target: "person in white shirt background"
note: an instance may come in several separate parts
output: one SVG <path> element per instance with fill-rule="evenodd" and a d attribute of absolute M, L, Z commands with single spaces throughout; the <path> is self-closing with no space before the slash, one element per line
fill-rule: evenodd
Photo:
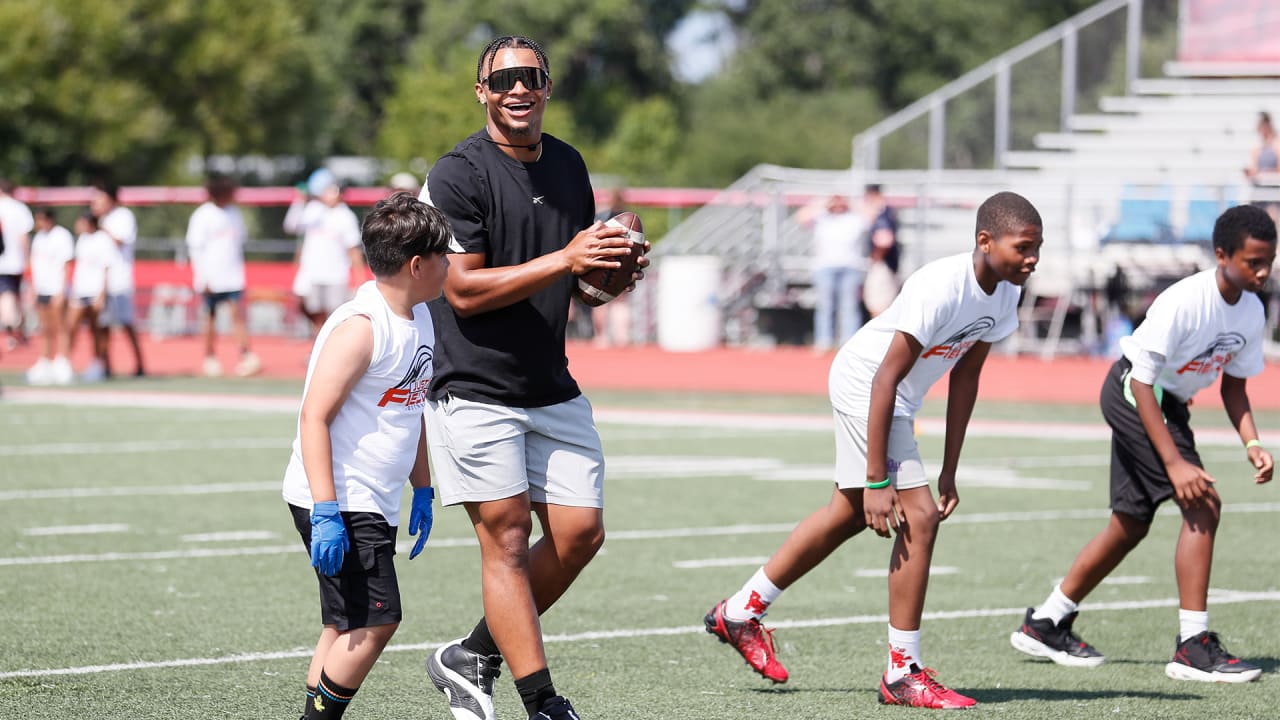
<path fill-rule="evenodd" d="M 67 354 L 67 335 L 64 329 L 67 308 L 68 272 L 74 256 L 74 238 L 66 228 L 58 225 L 52 211 L 47 208 L 38 208 L 34 214 L 35 235 L 32 239 L 30 251 L 30 264 L 41 342 L 41 353 L 39 359 L 27 372 L 27 382 L 34 385 L 70 383 L 74 376 Z"/>
<path fill-rule="evenodd" d="M 838 194 L 829 197 L 824 207 L 811 205 L 801 209 L 796 218 L 804 225 L 812 227 L 813 237 L 812 270 L 816 294 L 814 316 L 814 346 L 817 351 L 825 352 L 841 345 L 863 325 L 863 318 L 860 303 L 861 288 L 866 275 L 867 259 L 862 243 L 866 223 L 860 214 L 852 211 L 847 198 Z"/>
<path fill-rule="evenodd" d="M 134 294 L 134 259 L 137 236 L 137 221 L 132 211 L 118 203 L 118 187 L 111 183 L 99 182 L 94 184 L 90 204 L 91 211 L 97 216 L 100 229 L 114 241 L 118 249 L 121 261 L 113 265 L 112 273 L 108 280 L 106 305 L 98 320 L 106 327 L 113 325 L 124 330 L 133 352 L 135 361 L 135 376 L 142 377 L 145 373 L 141 349 L 135 325 Z M 111 375 L 109 357 L 103 356 L 104 371 L 107 376 Z"/>
<path fill-rule="evenodd" d="M 6 347 L 11 350 L 21 343 L 25 344 L 21 306 L 21 287 L 23 275 L 26 271 L 30 237 L 34 224 L 32 214 L 26 205 L 12 196 L 14 186 L 11 181 L 0 177 L 0 230 L 3 241 L 0 245 L 3 249 L 0 253 L 0 325 L 6 333 Z"/>
<path fill-rule="evenodd" d="M 109 234 L 101 230 L 97 216 L 91 212 L 85 212 L 77 218 L 74 229 L 77 235 L 71 289 L 72 300 L 67 329 L 66 351 L 69 356 L 79 328 L 82 323 L 89 329 L 93 348 L 93 359 L 82 373 L 81 378 L 84 382 L 97 382 L 106 378 L 107 330 L 98 320 L 107 306 L 109 278 L 115 268 L 123 263 L 118 247 Z"/>
<path fill-rule="evenodd" d="M 307 184 L 307 191 L 312 199 L 296 201 L 287 214 L 285 221 L 285 232 L 303 236 L 295 260 L 297 268 L 292 290 L 299 298 L 302 311 L 312 324 L 312 334 L 317 333 L 330 313 L 350 297 L 354 289 L 367 278 L 360 243 L 360 226 L 356 215 L 342 200 L 342 191 L 337 178 L 331 171 L 321 168 L 312 173 Z"/>
<path fill-rule="evenodd" d="M 206 186 L 209 199 L 195 210 L 190 218 L 186 238 L 193 274 L 193 288 L 202 299 L 205 313 L 203 373 L 213 378 L 222 374 L 222 367 L 216 353 L 217 330 L 216 325 L 218 307 L 226 304 L 230 309 L 233 334 L 240 350 L 240 359 L 235 368 L 236 376 L 247 377 L 260 371 L 261 364 L 257 356 L 251 351 L 243 296 L 246 286 L 244 247 L 248 233 L 242 213 L 234 203 L 236 185 L 233 178 L 216 173 L 210 177 Z"/>

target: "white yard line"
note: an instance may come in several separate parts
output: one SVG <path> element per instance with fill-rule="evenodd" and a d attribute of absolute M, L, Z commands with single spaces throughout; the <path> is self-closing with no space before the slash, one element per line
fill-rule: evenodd
<path fill-rule="evenodd" d="M 309 658 L 314 651 L 311 647 L 284 651 L 244 653 L 204 658 L 187 658 L 157 661 L 109 664 L 45 669 L 25 669 L 0 672 L 0 679 L 55 677 L 156 669 L 215 665 L 285 659 Z M 544 641 L 550 643 L 564 643 L 616 639 L 692 635 L 706 633 L 702 625 L 604 630 L 545 636 Z M 811 628 L 888 623 L 888 614 L 877 614 L 803 620 L 780 621 L 770 624 L 776 628 Z M 985 608 L 924 612 L 923 619 L 929 621 L 998 617 L 1024 617 L 1026 607 L 1013 608 Z M 1086 603 L 1080 607 L 1084 611 L 1124 611 L 1178 606 L 1178 598 L 1160 598 L 1150 600 Z M 1217 591 L 1210 591 L 1210 604 L 1214 606 L 1232 604 L 1280 601 L 1280 592 Z M 444 642 L 388 645 L 383 652 L 424 652 L 440 647 Z"/>
<path fill-rule="evenodd" d="M 190 559 L 268 555 L 301 552 L 301 543 L 239 548 L 205 548 L 126 553 L 125 552 L 0 558 L 0 567 L 67 564 L 73 563 Z M 765 524 L 746 524 L 726 526 L 607 531 L 606 542 L 788 533 L 796 526 L 795 522 Z M 944 524 L 970 524 L 1015 523 L 1107 518 L 1111 512 L 1103 508 L 991 513 L 956 514 L 947 519 Z M 1223 505 L 1223 513 L 1280 513 L 1280 503 L 1243 503 Z M 427 550 L 477 546 L 475 538 L 433 538 L 428 542 Z M 1177 507 L 1165 506 L 1157 514 L 1168 516 L 1178 515 Z M 397 546 L 398 552 L 407 552 L 412 544 L 407 541 Z"/>
<path fill-rule="evenodd" d="M 672 563 L 673 567 L 679 569 L 694 569 L 736 567 L 754 567 L 762 565 L 768 560 L 769 556 L 751 556 L 749 557 L 737 557 L 715 558 L 676 561 Z"/>
<path fill-rule="evenodd" d="M 22 534 L 26 536 L 48 536 L 83 535 L 127 532 L 130 527 L 126 524 L 90 524 L 88 525 L 34 527 L 23 529 Z"/>
<path fill-rule="evenodd" d="M 270 531 L 258 530 L 251 531 L 230 531 L 185 535 L 181 537 L 181 541 L 194 543 L 213 542 L 262 541 L 278 539 L 278 533 Z"/>

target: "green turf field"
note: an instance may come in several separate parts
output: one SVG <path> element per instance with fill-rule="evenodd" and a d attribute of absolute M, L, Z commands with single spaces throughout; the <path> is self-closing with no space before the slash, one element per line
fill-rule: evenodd
<path fill-rule="evenodd" d="M 297 718 L 308 657 L 319 627 L 314 578 L 278 491 L 295 419 L 288 410 L 168 409 L 14 403 L 0 402 L 0 621 L 0 718 Z M 884 660 L 888 542 L 868 533 L 854 539 L 775 603 L 769 618 L 792 681 L 771 687 L 701 628 L 702 613 L 738 586 L 774 550 L 794 523 L 827 499 L 833 450 L 823 399 L 647 396 L 593 394 L 609 461 L 606 548 L 544 620 L 552 675 L 586 720 L 660 717 L 680 719 L 911 717 L 927 711 L 879 707 L 874 691 Z M 1073 439 L 1059 431 L 1036 434 L 1033 422 L 1100 424 L 1096 409 L 979 404 L 980 418 L 1023 428 L 1016 438 L 972 430 L 962 465 L 960 509 L 942 528 L 924 626 L 924 657 L 944 682 L 980 700 L 975 718 L 1273 718 L 1280 702 L 1280 556 L 1275 551 L 1280 501 L 1276 485 L 1255 487 L 1238 444 L 1201 447 L 1226 503 L 1213 578 L 1212 623 L 1229 649 L 1265 668 L 1260 682 L 1234 687 L 1173 682 L 1163 675 L 1177 632 L 1171 549 L 1179 521 L 1161 515 L 1146 541 L 1090 599 L 1076 629 L 1109 657 L 1098 670 L 1067 669 L 1025 658 L 1007 644 L 1025 606 L 1039 603 L 1106 515 L 1107 440 Z M 478 551 L 461 509 L 438 509 L 431 541 L 419 559 L 397 558 L 407 618 L 346 717 L 400 719 L 451 717 L 421 668 L 429 648 L 467 632 L 479 614 Z M 525 717 L 506 673 L 496 683 L 499 718 Z M 234 385 L 194 382 L 130 387 L 199 394 Z M 709 413 L 682 422 L 667 416 L 616 413 L 623 408 Z M 921 450 L 936 471 L 942 438 L 925 432 Z M 1199 410 L 1198 428 L 1226 430 L 1221 411 Z M 1275 436 L 1280 418 L 1262 417 L 1263 438 Z M 930 403 L 921 418 L 940 418 L 942 406 Z"/>

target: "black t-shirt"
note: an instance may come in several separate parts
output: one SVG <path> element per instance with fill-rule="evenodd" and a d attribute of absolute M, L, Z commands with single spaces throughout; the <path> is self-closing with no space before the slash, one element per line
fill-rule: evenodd
<path fill-rule="evenodd" d="M 536 163 L 524 163 L 508 156 L 481 130 L 457 145 L 434 165 L 427 180 L 428 201 L 448 217 L 456 244 L 451 252 L 485 253 L 484 267 L 516 266 L 565 247 L 576 234 L 594 221 L 594 195 L 583 158 L 572 146 L 544 133 L 542 156 Z M 564 344 L 568 309 L 576 278 L 567 273 L 550 286 L 509 306 L 467 317 L 458 316 L 443 297 L 429 304 L 437 341 L 430 397 L 437 401 L 447 393 L 466 399 L 518 407 L 541 407 L 568 401 L 581 393 L 568 370 Z"/>
<path fill-rule="evenodd" d="M 874 248 L 873 238 L 875 233 L 880 230 L 888 230 L 893 234 L 894 242 L 885 255 L 884 262 L 894 273 L 898 273 L 900 261 L 900 246 L 897 240 L 897 236 L 899 224 L 895 213 L 892 208 L 885 207 L 873 222 L 867 236 L 868 240 L 868 252 Z"/>

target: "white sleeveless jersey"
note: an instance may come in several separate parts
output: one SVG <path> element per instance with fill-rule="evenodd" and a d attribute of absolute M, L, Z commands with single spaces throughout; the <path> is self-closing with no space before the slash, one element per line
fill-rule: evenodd
<path fill-rule="evenodd" d="M 330 427 L 336 496 L 341 510 L 380 513 L 391 526 L 398 526 L 402 491 L 415 462 L 428 386 L 433 373 L 434 330 L 426 304 L 415 305 L 413 321 L 398 316 L 392 311 L 372 280 L 360 287 L 354 299 L 334 310 L 317 336 L 305 382 L 308 388 L 321 350 L 335 327 L 355 315 L 368 317 L 373 327 L 373 349 L 371 363 L 336 415 Z M 302 460 L 300 436 L 295 435 L 291 457 L 284 477 L 283 498 L 292 505 L 310 508 L 313 504 Z"/>
<path fill-rule="evenodd" d="M 1002 280 L 990 296 L 979 285 L 974 271 L 972 252 L 938 259 L 923 266 L 908 278 L 899 294 L 886 311 L 866 324 L 842 347 L 834 361 L 829 376 L 829 391 L 833 407 L 846 414 L 865 418 L 869 410 L 872 381 L 897 331 L 901 331 L 915 338 L 923 346 L 921 354 L 897 388 L 893 415 L 901 417 L 915 417 L 929 388 L 953 368 L 960 358 L 978 342 L 996 343 L 1012 334 L 1018 326 L 1017 309 L 1021 288 Z"/>

